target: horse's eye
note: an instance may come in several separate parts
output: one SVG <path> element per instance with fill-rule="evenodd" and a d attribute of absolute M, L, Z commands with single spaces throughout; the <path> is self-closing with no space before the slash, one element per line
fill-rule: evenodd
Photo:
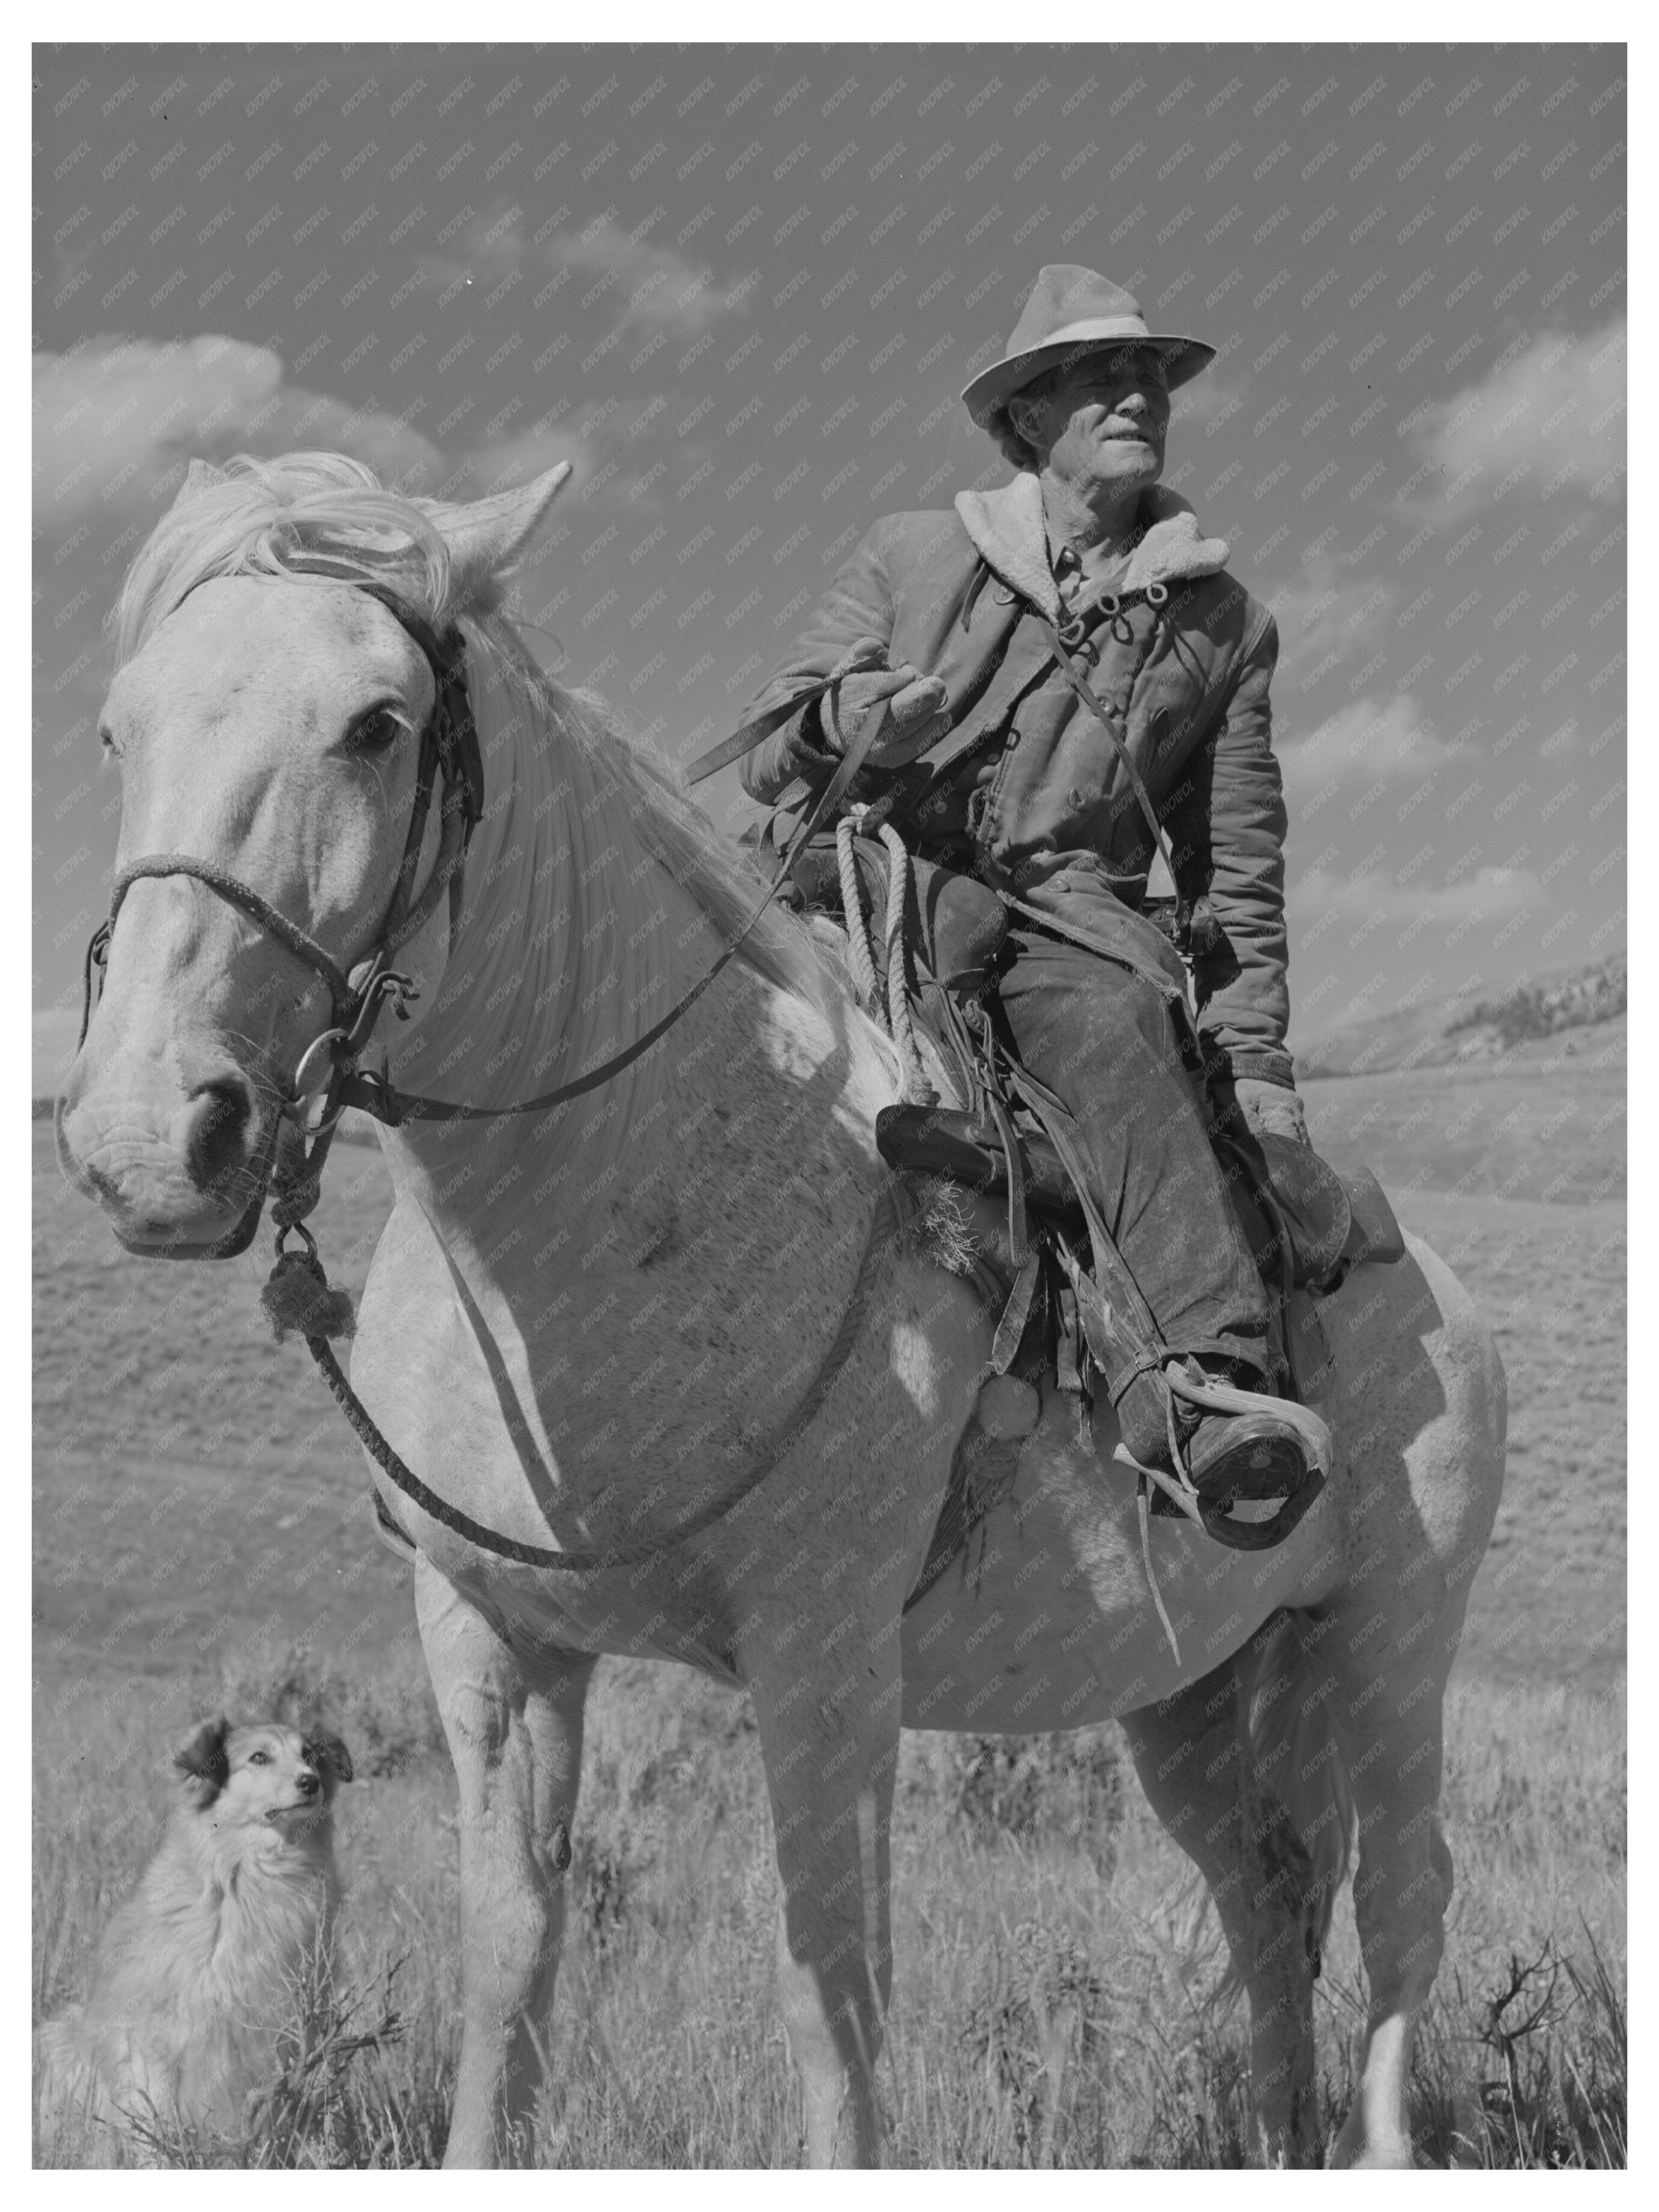
<path fill-rule="evenodd" d="M 382 754 L 390 750 L 403 733 L 404 725 L 389 707 L 382 705 L 372 708 L 358 719 L 349 734 L 349 745 L 354 752 L 370 755 Z"/>

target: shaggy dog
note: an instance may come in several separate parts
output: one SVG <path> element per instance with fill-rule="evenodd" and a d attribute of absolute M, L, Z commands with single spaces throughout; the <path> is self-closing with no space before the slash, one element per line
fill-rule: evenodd
<path fill-rule="evenodd" d="M 155 2128 L 172 2122 L 235 2132 L 250 2092 L 270 2087 L 304 2014 L 306 1987 L 327 1964 L 339 1891 L 332 1850 L 331 1805 L 338 1784 L 353 1777 L 344 1743 L 272 1723 L 234 1727 L 222 1717 L 200 1726 L 175 1753 L 184 1798 L 154 1862 L 102 1936 L 83 2011 L 44 2025 L 37 2039 L 43 2137 L 69 2121 Z"/>

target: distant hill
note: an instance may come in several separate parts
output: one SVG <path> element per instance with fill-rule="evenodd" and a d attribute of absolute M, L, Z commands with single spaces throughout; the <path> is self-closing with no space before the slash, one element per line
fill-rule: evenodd
<path fill-rule="evenodd" d="M 1449 1036 L 1483 1029 L 1493 1030 L 1505 1047 L 1565 1030 L 1602 1022 L 1627 1011 L 1627 954 L 1621 952 L 1596 965 L 1561 977 L 1516 987 L 1498 1000 L 1479 1002 L 1451 1024 Z"/>
<path fill-rule="evenodd" d="M 1295 1054 L 1298 1078 L 1354 1075 L 1421 1067 L 1449 1066 L 1498 1060 L 1530 1042 L 1567 1030 L 1614 1021 L 1626 1014 L 1628 955 L 1623 951 L 1592 965 L 1543 978 L 1523 978 L 1496 994 L 1478 998 L 1471 988 L 1350 1025 Z"/>

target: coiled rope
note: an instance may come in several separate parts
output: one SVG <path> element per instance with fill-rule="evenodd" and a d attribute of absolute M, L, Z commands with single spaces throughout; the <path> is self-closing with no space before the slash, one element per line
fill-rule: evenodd
<path fill-rule="evenodd" d="M 855 854 L 857 828 L 867 810 L 856 806 L 842 816 L 836 827 L 837 863 L 854 980 L 865 1010 L 884 1023 L 899 1055 L 902 1103 L 938 1104 L 939 1095 L 929 1081 L 916 1041 L 905 953 L 904 922 L 908 903 L 912 874 L 911 857 L 897 831 L 883 821 L 878 832 L 890 858 L 884 922 L 884 1001 L 875 962 L 873 943 L 864 911 Z"/>

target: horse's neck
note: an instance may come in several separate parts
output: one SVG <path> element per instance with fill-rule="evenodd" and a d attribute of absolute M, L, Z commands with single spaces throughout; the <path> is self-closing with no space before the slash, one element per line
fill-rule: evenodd
<path fill-rule="evenodd" d="M 876 1112 L 895 1092 L 890 1055 L 867 1019 L 836 992 L 814 1000 L 784 990 L 738 957 L 640 1061 L 562 1108 L 471 1124 L 410 1124 L 385 1136 L 398 1196 L 379 1291 L 366 1302 L 370 1334 L 422 1434 L 450 1443 L 461 1502 L 493 1525 L 551 1521 L 563 1543 L 608 1540 L 645 1486 L 684 1487 L 690 1471 L 746 1465 L 753 1431 L 781 1424 L 807 1387 L 845 1317 L 872 1222 L 881 1170 L 872 1139 Z M 495 990 L 488 964 L 441 1011 L 427 1060 L 446 1097 L 532 1097 L 618 1050 L 652 1026 L 714 964 L 722 938 L 690 893 L 647 854 L 623 805 L 605 801 L 574 842 L 605 862 L 586 878 L 567 860 L 540 896 L 556 908 L 575 889 L 558 939 L 578 969 L 558 999 L 585 1042 L 567 1051 L 540 998 L 556 987 L 528 965 L 485 1024 Z M 488 904 L 465 933 L 487 938 L 513 910 L 510 897 L 492 920 Z"/>
<path fill-rule="evenodd" d="M 715 963 L 726 940 L 701 902 L 653 852 L 655 826 L 632 781 L 571 737 L 515 726 L 501 803 L 482 824 L 466 862 L 465 915 L 431 1008 L 406 1046 L 393 1034 L 391 1073 L 397 1087 L 482 1107 L 509 1107 L 563 1086 L 621 1053 L 666 1014 Z M 784 1130 L 799 1158 L 830 1155 L 874 1180 L 873 1115 L 892 1091 L 891 1060 L 872 1024 L 827 984 L 811 1000 L 762 980 L 739 955 L 654 1048 L 617 1075 L 562 1107 L 467 1124 L 408 1123 L 386 1146 L 394 1181 L 440 1227 L 474 1242 L 492 1231 L 495 1189 L 520 1221 L 531 1204 L 569 1224 L 585 1212 L 613 1213 L 618 1181 L 636 1193 L 695 1164 L 698 1130 L 711 1118 Z M 739 1221 L 769 1200 L 740 1176 L 726 1197 Z"/>
<path fill-rule="evenodd" d="M 397 1087 L 479 1106 L 501 1107 L 553 1090 L 626 1043 L 627 1000 L 652 989 L 664 921 L 643 892 L 644 856 L 622 783 L 577 742 L 510 708 L 500 661 L 482 657 L 481 727 L 495 794 L 465 860 L 461 915 L 430 1006 L 407 1036 L 388 1024 L 382 1032 Z M 445 928 L 447 901 L 428 927 Z M 621 900 L 608 895 L 613 883 L 623 886 Z"/>

